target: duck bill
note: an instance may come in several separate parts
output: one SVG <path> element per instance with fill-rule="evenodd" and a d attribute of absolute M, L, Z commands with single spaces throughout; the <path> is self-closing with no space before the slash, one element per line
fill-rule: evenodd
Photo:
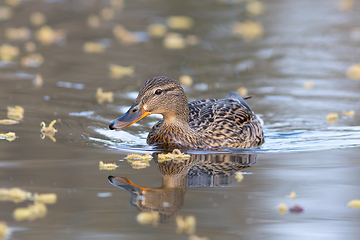
<path fill-rule="evenodd" d="M 112 122 L 109 126 L 110 130 L 119 129 L 125 128 L 133 124 L 143 118 L 151 114 L 150 113 L 150 112 L 145 111 L 143 108 L 136 110 L 137 106 L 132 106 L 125 114 Z"/>

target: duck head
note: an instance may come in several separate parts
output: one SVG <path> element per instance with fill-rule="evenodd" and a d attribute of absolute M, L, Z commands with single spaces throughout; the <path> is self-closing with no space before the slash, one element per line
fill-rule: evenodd
<path fill-rule="evenodd" d="M 167 77 L 162 76 L 160 77 L 155 77 L 148 80 L 143 84 L 136 99 L 133 104 L 125 114 L 112 122 L 109 126 L 110 130 L 126 128 L 143 118 L 151 114 L 162 114 L 165 123 L 181 122 L 183 121 L 189 123 L 189 112 L 187 99 L 183 89 L 179 83 L 172 79 Z"/>

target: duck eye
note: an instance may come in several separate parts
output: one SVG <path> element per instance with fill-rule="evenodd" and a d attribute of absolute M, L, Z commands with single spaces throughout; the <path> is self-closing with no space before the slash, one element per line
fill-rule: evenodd
<path fill-rule="evenodd" d="M 162 90 L 161 89 L 157 89 L 155 92 L 156 95 L 160 95 L 162 92 Z"/>

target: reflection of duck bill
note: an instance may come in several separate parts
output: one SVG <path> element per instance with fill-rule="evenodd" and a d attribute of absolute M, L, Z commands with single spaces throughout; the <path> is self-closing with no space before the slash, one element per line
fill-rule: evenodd
<path fill-rule="evenodd" d="M 108 180 L 112 185 L 123 189 L 132 192 L 140 192 L 148 189 L 149 188 L 142 187 L 134 184 L 132 181 L 127 178 L 123 177 L 118 177 L 110 176 L 109 175 Z"/>

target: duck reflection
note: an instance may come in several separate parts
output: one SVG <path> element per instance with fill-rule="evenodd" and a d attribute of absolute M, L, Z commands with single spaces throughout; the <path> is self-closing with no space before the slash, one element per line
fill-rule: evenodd
<path fill-rule="evenodd" d="M 184 160 L 178 161 L 173 160 L 169 161 L 159 161 L 157 152 L 152 155 L 162 177 L 162 186 L 158 188 L 149 188 L 136 185 L 129 178 L 121 177 L 109 176 L 108 179 L 111 184 L 115 186 L 126 190 L 131 193 L 131 204 L 137 207 L 140 211 L 147 212 L 155 211 L 159 213 L 160 217 L 160 222 L 165 222 L 173 215 L 183 207 L 185 194 L 188 187 L 216 187 L 225 186 L 235 181 L 235 173 L 240 170 L 251 166 L 256 163 L 257 155 L 253 153 L 239 154 L 208 154 L 204 155 L 194 154 L 190 154 L 190 158 Z"/>

